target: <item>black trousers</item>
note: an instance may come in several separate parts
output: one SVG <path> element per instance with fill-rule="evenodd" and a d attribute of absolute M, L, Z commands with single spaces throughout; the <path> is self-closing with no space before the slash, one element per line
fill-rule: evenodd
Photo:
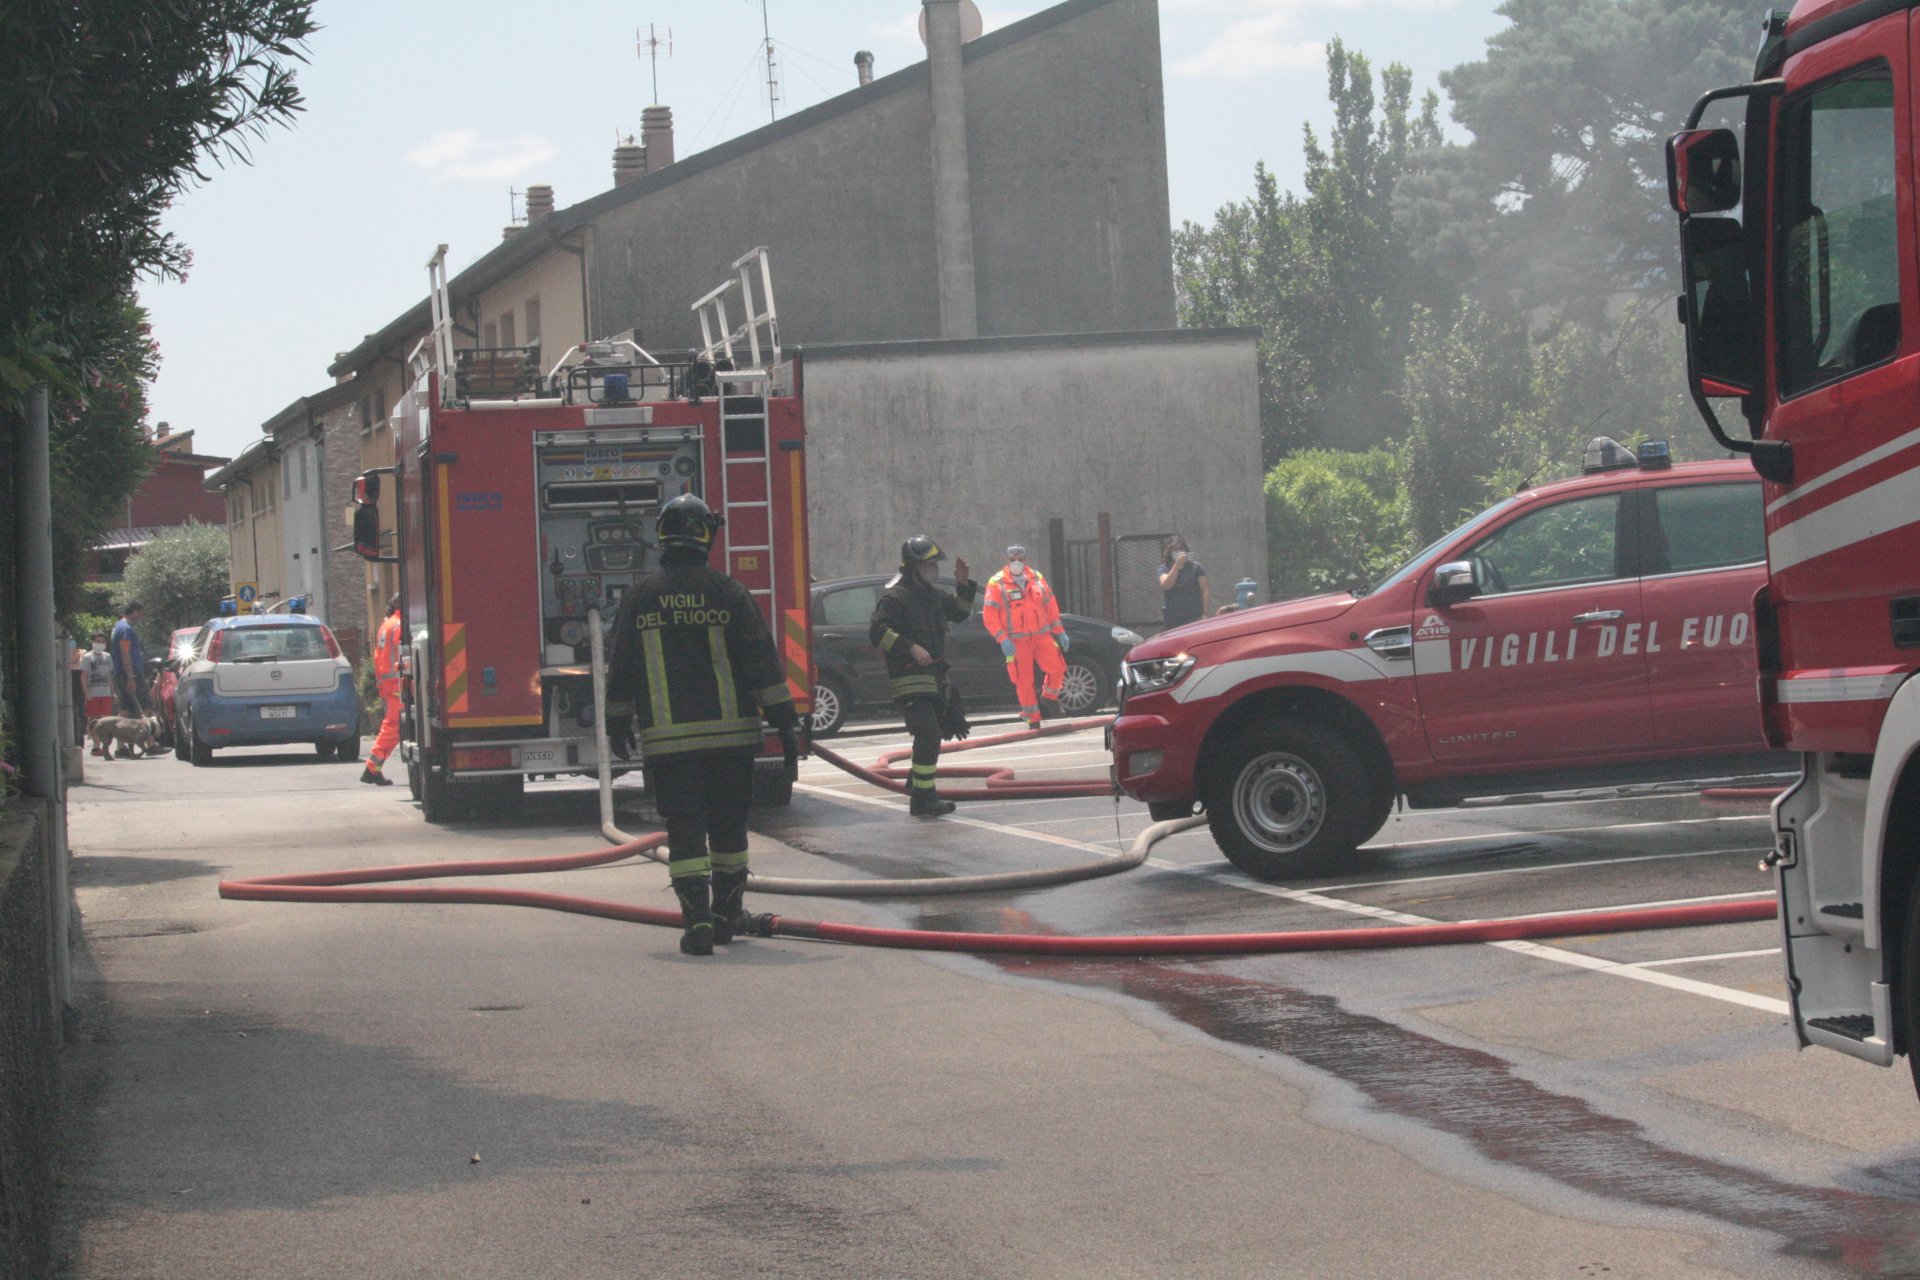
<path fill-rule="evenodd" d="M 933 791 L 934 787 L 934 771 L 939 759 L 943 735 L 942 728 L 943 703 L 937 697 L 918 695 L 899 700 L 907 730 L 912 734 L 912 769 L 909 785 L 910 795 L 913 790 Z"/>
<path fill-rule="evenodd" d="M 707 875 L 717 862 L 744 870 L 755 756 L 750 749 L 696 752 L 653 761 L 648 766 L 656 792 L 656 806 L 667 828 L 671 876 Z"/>

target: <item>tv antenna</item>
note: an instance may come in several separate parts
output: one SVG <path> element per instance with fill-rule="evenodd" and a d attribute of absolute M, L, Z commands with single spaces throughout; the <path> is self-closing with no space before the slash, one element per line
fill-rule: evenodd
<path fill-rule="evenodd" d="M 766 68 L 766 87 L 770 121 L 777 119 L 777 110 L 781 97 L 775 47 L 770 35 L 770 26 L 768 16 L 768 0 L 761 0 L 763 23 L 763 39 Z"/>
<path fill-rule="evenodd" d="M 638 55 L 650 62 L 652 81 L 652 103 L 657 106 L 660 101 L 658 90 L 658 61 L 661 56 L 672 57 L 672 32 L 670 27 L 666 28 L 664 36 L 660 34 L 655 25 L 650 22 L 644 36 L 636 29 L 636 47 Z"/>

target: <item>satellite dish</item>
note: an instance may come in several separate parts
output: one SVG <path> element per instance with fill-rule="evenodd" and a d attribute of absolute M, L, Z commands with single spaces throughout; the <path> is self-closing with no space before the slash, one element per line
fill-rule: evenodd
<path fill-rule="evenodd" d="M 963 43 L 976 39 L 982 35 L 984 28 L 980 11 L 974 0 L 959 0 L 961 35 Z M 923 3 L 920 10 L 918 22 L 918 34 L 923 47 L 927 47 L 928 35 L 926 9 Z"/>

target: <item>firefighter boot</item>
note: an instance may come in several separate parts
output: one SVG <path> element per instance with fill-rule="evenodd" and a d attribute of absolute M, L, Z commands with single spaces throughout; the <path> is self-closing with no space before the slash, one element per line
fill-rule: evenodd
<path fill-rule="evenodd" d="M 694 956 L 712 956 L 714 940 L 714 923 L 711 907 L 711 893 L 710 878 L 706 875 L 676 877 L 672 878 L 672 886 L 681 906 L 684 930 L 680 943 L 681 953 Z"/>
<path fill-rule="evenodd" d="M 957 806 L 952 802 L 939 798 L 936 792 L 930 789 L 914 789 L 911 796 L 909 810 L 911 816 L 920 817 L 940 817 L 954 812 Z"/>
<path fill-rule="evenodd" d="M 744 890 L 749 873 L 746 868 L 715 871 L 712 876 L 713 916 L 713 942 L 718 945 L 727 945 L 737 936 L 744 936 L 751 930 L 743 906 Z"/>
<path fill-rule="evenodd" d="M 1060 702 L 1055 698 L 1043 696 L 1040 700 L 1041 719 L 1048 721 L 1057 720 L 1063 718 L 1065 714 Z"/>

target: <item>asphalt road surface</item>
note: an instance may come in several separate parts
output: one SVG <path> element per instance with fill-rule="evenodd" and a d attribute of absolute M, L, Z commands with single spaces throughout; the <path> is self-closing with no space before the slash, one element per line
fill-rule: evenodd
<path fill-rule="evenodd" d="M 68 1059 L 74 1133 L 63 1193 L 63 1274 L 77 1280 L 461 1277 L 1539 1277 L 1920 1275 L 1920 1112 L 1908 1074 L 1792 1047 L 1772 924 L 1427 949 L 1188 960 L 985 959 L 761 938 L 691 961 L 669 930 L 504 906 L 227 903 L 214 892 L 221 877 L 588 850 L 599 845 L 594 791 L 580 782 L 538 783 L 511 821 L 427 827 L 405 789 L 359 786 L 356 767 L 253 748 L 197 769 L 171 759 L 98 763 L 72 797 L 74 880 L 83 917 L 79 1040 Z M 1144 868 L 1016 897 L 865 901 L 749 897 L 753 910 L 907 928 L 1106 934 L 1283 931 L 1766 896 L 1764 807 L 1675 790 L 1397 815 L 1353 864 L 1284 886 L 1235 875 L 1203 829 L 1163 841 Z M 891 877 L 1055 867 L 1116 853 L 1148 822 L 1142 806 L 1101 800 L 991 801 L 938 821 L 908 819 L 902 801 L 808 760 L 792 808 L 756 817 L 754 867 L 773 876 Z M 513 886 L 670 906 L 664 869 L 641 862 L 512 880 Z M 1097 732 L 980 751 L 1030 776 L 1103 777 Z M 905 742 L 893 727 L 866 727 L 832 744 L 863 761 Z M 645 825 L 637 785 L 621 784 L 621 826 Z"/>

